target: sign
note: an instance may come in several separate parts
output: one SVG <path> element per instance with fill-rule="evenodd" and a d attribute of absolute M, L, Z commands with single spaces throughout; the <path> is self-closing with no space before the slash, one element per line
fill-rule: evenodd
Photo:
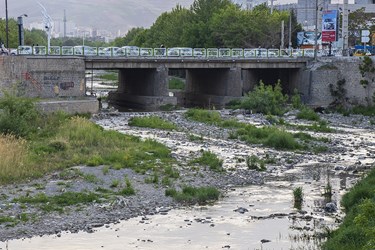
<path fill-rule="evenodd" d="M 323 13 L 322 22 L 322 42 L 334 42 L 337 40 L 337 36 L 338 12 L 337 10 L 332 10 L 328 11 L 324 11 Z"/>
<path fill-rule="evenodd" d="M 314 45 L 315 43 L 315 32 L 313 31 L 307 31 L 303 32 L 298 32 L 297 35 L 297 46 L 299 47 L 305 45 Z M 321 33 L 317 33 L 317 43 L 320 44 L 321 44 Z"/>
<path fill-rule="evenodd" d="M 370 36 L 369 38 L 370 34 L 370 31 L 368 30 L 361 30 L 361 42 L 364 43 L 368 43 L 370 40 Z"/>

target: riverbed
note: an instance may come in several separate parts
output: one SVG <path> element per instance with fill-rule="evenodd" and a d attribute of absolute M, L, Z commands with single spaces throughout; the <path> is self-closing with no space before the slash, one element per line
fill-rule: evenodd
<path fill-rule="evenodd" d="M 221 187 L 224 195 L 214 204 L 202 206 L 182 207 L 169 202 L 163 202 L 149 212 L 135 213 L 116 222 L 100 224 L 90 230 L 81 230 L 75 234 L 62 230 L 55 234 L 0 242 L 0 249 L 175 249 L 183 247 L 190 249 L 319 249 L 319 245 L 322 240 L 321 234 L 338 226 L 344 215 L 340 208 L 340 198 L 360 177 L 368 169 L 374 165 L 375 139 L 374 127 L 367 118 L 360 116 L 345 117 L 335 114 L 321 115 L 337 131 L 333 133 L 310 133 L 316 136 L 329 137 L 331 150 L 319 154 L 279 151 L 255 145 L 247 145 L 239 141 L 228 139 L 228 131 L 216 127 L 188 121 L 183 116 L 184 111 L 171 112 L 141 113 L 106 112 L 92 119 L 105 129 L 111 129 L 145 138 L 151 138 L 167 145 L 176 159 L 183 162 L 198 154 L 202 149 L 214 152 L 224 161 L 224 166 L 228 171 L 226 183 L 219 178 L 195 178 L 182 171 L 186 178 L 181 178 L 186 182 L 201 184 L 205 182 Z M 176 123 L 181 130 L 171 132 L 142 128 L 128 127 L 127 122 L 132 116 L 156 115 Z M 243 162 L 239 162 L 238 158 L 253 154 L 263 158 L 267 154 L 277 159 L 276 163 L 267 165 L 267 172 L 249 172 Z M 266 119 L 261 115 L 257 115 L 221 111 L 223 117 L 235 118 L 241 121 L 259 125 L 267 123 Z M 303 187 L 304 201 L 301 208 L 295 208 L 293 202 L 293 190 L 297 187 Z M 191 133 L 204 137 L 203 141 L 194 142 L 187 139 Z M 328 201 L 324 195 L 328 182 L 332 188 L 332 198 Z M 296 120 L 292 113 L 284 117 L 288 122 L 303 123 L 307 122 Z M 336 209 L 329 211 L 326 207 L 328 202 Z M 50 222 L 55 223 L 57 218 Z"/>

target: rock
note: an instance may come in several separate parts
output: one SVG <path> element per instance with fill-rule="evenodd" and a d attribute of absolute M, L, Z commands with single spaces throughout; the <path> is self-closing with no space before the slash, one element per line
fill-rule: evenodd
<path fill-rule="evenodd" d="M 248 209 L 241 207 L 238 208 L 233 211 L 238 212 L 240 213 L 243 214 L 246 212 L 248 212 Z"/>
<path fill-rule="evenodd" d="M 330 202 L 326 204 L 324 210 L 329 213 L 332 213 L 337 212 L 337 206 L 334 202 Z"/>
<path fill-rule="evenodd" d="M 262 244 L 265 243 L 271 242 L 271 240 L 263 239 L 261 241 Z"/>

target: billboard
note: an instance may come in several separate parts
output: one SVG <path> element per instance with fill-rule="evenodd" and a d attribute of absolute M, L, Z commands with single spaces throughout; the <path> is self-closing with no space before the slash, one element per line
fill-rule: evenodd
<path fill-rule="evenodd" d="M 304 45 L 312 45 L 312 47 L 315 43 L 315 32 L 313 31 L 305 31 L 303 32 L 298 32 L 297 35 L 297 46 L 300 47 Z M 321 44 L 321 34 L 319 33 L 317 33 L 317 43 L 320 44 Z"/>
<path fill-rule="evenodd" d="M 322 22 L 322 42 L 324 43 L 335 42 L 337 39 L 337 34 L 338 28 L 337 30 L 338 22 L 338 11 L 336 10 L 332 10 L 328 11 L 324 11 L 323 13 Z"/>

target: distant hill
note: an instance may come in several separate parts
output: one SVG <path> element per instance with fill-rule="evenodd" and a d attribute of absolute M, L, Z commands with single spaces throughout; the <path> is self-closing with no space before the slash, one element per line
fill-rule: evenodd
<path fill-rule="evenodd" d="M 63 20 L 64 10 L 66 10 L 67 20 L 76 23 L 77 26 L 82 26 L 108 30 L 112 32 L 116 32 L 120 30 L 124 32 L 133 27 L 147 27 L 151 26 L 158 16 L 163 12 L 172 10 L 178 4 L 188 7 L 192 4 L 194 0 L 51 0 L 40 0 L 39 2 L 45 6 L 49 15 L 55 20 Z M 36 0 L 30 0 L 14 1 L 8 0 L 8 15 L 15 18 L 23 14 L 29 15 L 25 20 L 25 25 L 29 22 L 41 22 L 42 18 L 41 9 Z M 0 17 L 5 17 L 5 12 L 1 11 Z M 5 5 L 3 0 L 0 6 L 3 9 L 1 5 Z"/>

